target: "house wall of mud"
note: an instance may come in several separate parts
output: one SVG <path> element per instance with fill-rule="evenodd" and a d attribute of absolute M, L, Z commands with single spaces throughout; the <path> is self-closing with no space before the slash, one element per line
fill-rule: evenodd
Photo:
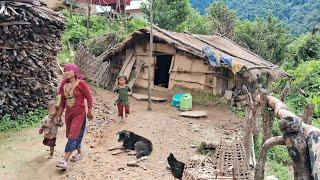
<path fill-rule="evenodd" d="M 156 59 L 156 55 L 172 55 L 171 65 L 168 73 L 170 74 L 169 81 L 168 90 L 172 89 L 176 86 L 180 86 L 192 89 L 212 90 L 214 94 L 221 95 L 224 93 L 224 90 L 231 89 L 233 86 L 233 77 L 229 74 L 218 69 L 214 69 L 208 64 L 206 60 L 192 56 L 189 56 L 181 52 L 177 52 L 175 48 L 171 47 L 169 44 L 159 43 L 155 43 L 154 46 L 153 56 L 151 64 L 151 83 L 154 89 L 154 78 Z M 134 48 L 135 52 L 136 60 L 137 60 L 136 64 L 143 62 L 144 64 L 135 82 L 134 86 L 144 88 L 148 88 L 148 73 L 149 51 L 149 46 L 147 42 L 143 44 L 135 44 Z M 216 74 L 222 74 L 219 76 Z"/>

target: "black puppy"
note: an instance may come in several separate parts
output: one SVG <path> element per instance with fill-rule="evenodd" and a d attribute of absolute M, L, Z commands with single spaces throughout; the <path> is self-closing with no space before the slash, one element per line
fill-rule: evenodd
<path fill-rule="evenodd" d="M 124 130 L 117 133 L 119 136 L 118 142 L 122 141 L 124 149 L 133 150 L 137 151 L 136 158 L 141 158 L 141 157 L 150 155 L 152 151 L 152 145 L 151 141 L 145 138 L 134 133 L 129 131 Z"/>
<path fill-rule="evenodd" d="M 172 153 L 171 152 L 167 159 L 169 165 L 171 170 L 172 175 L 176 178 L 181 180 L 183 173 L 185 164 L 184 163 L 179 161 L 174 157 Z"/>

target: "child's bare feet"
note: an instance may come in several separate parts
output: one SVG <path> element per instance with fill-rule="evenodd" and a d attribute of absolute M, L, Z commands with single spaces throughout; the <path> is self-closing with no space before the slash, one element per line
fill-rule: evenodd
<path fill-rule="evenodd" d="M 123 117 L 119 117 L 118 120 L 118 122 L 123 122 Z"/>
<path fill-rule="evenodd" d="M 53 157 L 53 155 L 49 154 L 48 159 L 52 159 Z"/>

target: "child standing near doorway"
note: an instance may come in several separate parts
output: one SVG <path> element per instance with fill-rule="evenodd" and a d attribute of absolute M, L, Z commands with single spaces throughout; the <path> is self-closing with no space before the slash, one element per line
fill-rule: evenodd
<path fill-rule="evenodd" d="M 129 100 L 128 95 L 130 91 L 131 93 L 131 88 L 128 86 L 127 81 L 127 77 L 125 76 L 119 76 L 118 79 L 118 84 L 115 90 L 115 92 L 119 95 L 117 100 L 116 100 L 115 104 L 117 104 L 118 110 L 118 117 L 122 117 L 120 118 L 123 119 L 123 117 L 127 117 L 130 113 L 129 106 Z"/>
<path fill-rule="evenodd" d="M 55 102 L 54 101 L 50 101 L 48 105 L 48 115 L 42 119 L 41 127 L 39 130 L 39 134 L 43 134 L 44 137 L 43 144 L 50 147 L 50 153 L 48 157 L 48 159 L 52 159 L 53 158 L 54 148 L 56 145 L 56 139 L 58 131 L 58 127 L 62 127 L 63 125 L 63 123 L 61 119 L 60 118 L 56 118 L 58 112 L 58 108 L 59 108 Z"/>

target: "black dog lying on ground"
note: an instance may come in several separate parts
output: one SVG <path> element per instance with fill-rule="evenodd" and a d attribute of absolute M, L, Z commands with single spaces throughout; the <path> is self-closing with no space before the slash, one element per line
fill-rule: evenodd
<path fill-rule="evenodd" d="M 176 178 L 181 180 L 183 174 L 185 163 L 179 161 L 174 157 L 172 153 L 170 153 L 169 157 L 167 159 L 169 165 L 171 170 L 172 175 Z"/>
<path fill-rule="evenodd" d="M 123 148 L 126 149 L 131 150 L 135 150 L 137 154 L 136 153 L 136 158 L 141 158 L 141 157 L 150 155 L 153 149 L 152 150 L 152 145 L 151 141 L 145 138 L 134 133 L 129 131 L 124 130 L 117 133 L 119 136 L 118 142 L 122 141 L 123 143 Z"/>

